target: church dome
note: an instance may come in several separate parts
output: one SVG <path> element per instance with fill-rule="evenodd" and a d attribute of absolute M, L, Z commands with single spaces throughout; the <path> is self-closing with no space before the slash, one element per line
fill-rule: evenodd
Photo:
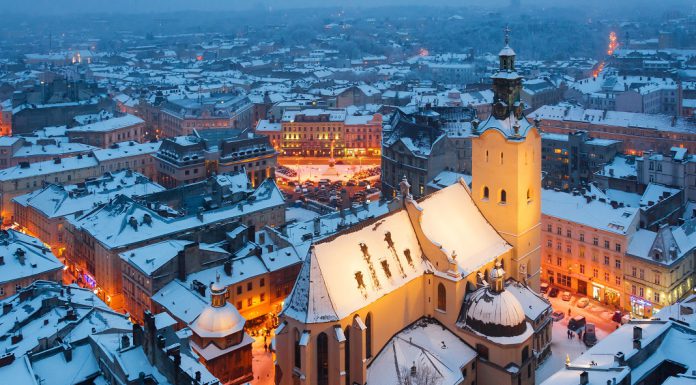
<path fill-rule="evenodd" d="M 527 326 L 524 311 L 520 303 L 512 293 L 504 290 L 498 292 L 487 287 L 483 287 L 474 292 L 468 300 L 466 315 L 466 324 L 477 332 L 490 337 L 510 337 L 520 335 L 526 331 Z"/>
<path fill-rule="evenodd" d="M 227 303 L 221 307 L 207 306 L 190 326 L 191 330 L 200 337 L 205 338 L 222 338 L 233 334 L 242 330 L 245 323 L 245 320 L 233 305 Z"/>

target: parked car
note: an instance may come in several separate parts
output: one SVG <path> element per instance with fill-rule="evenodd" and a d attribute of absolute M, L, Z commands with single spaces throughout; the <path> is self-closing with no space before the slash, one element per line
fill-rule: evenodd
<path fill-rule="evenodd" d="M 546 293 L 548 292 L 549 288 L 549 284 L 546 282 L 542 282 L 540 285 L 540 292 L 545 294 Z"/>
<path fill-rule="evenodd" d="M 560 321 L 565 317 L 565 313 L 560 311 L 556 311 L 551 314 L 551 316 L 552 320 L 556 322 Z"/>
<path fill-rule="evenodd" d="M 568 291 L 564 291 L 562 294 L 561 299 L 564 301 L 570 301 L 571 297 L 571 293 Z"/>
<path fill-rule="evenodd" d="M 579 308 L 584 308 L 588 306 L 589 304 L 589 299 L 586 297 L 582 297 L 584 298 L 580 298 L 576 303 L 576 306 Z"/>
<path fill-rule="evenodd" d="M 559 289 L 555 287 L 551 288 L 548 295 L 553 298 L 557 297 L 559 293 Z"/>
<path fill-rule="evenodd" d="M 584 344 L 589 347 L 594 346 L 597 342 L 596 329 L 595 325 L 591 323 L 587 323 L 585 326 L 585 330 L 582 337 Z"/>
<path fill-rule="evenodd" d="M 612 316 L 612 321 L 616 322 L 620 324 L 624 324 L 630 321 L 630 314 L 623 314 L 620 310 L 616 310 Z"/>
<path fill-rule="evenodd" d="M 568 325 L 568 329 L 574 331 L 572 332 L 577 332 L 581 330 L 585 327 L 586 323 L 586 320 L 584 316 L 580 315 L 576 315 L 569 320 Z"/>

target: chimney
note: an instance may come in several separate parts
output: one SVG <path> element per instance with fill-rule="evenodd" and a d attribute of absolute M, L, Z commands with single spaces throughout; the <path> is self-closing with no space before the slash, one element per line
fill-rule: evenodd
<path fill-rule="evenodd" d="M 160 349 L 164 349 L 166 341 L 165 337 L 163 335 L 159 334 L 157 336 L 157 347 Z"/>
<path fill-rule="evenodd" d="M 224 264 L 224 272 L 227 276 L 231 276 L 232 274 L 232 262 L 231 260 L 227 260 Z"/>
<path fill-rule="evenodd" d="M 638 340 L 642 339 L 642 328 L 638 326 L 634 326 L 633 331 L 633 340 L 638 339 Z"/>
<path fill-rule="evenodd" d="M 9 313 L 12 309 L 12 304 L 7 302 L 5 303 L 3 303 L 2 310 L 2 314 L 5 315 Z"/>
<path fill-rule="evenodd" d="M 639 339 L 634 339 L 633 342 L 633 348 L 637 350 L 640 350 L 642 346 L 641 345 L 641 340 Z"/>
<path fill-rule="evenodd" d="M 68 343 L 66 343 L 63 348 L 64 348 L 63 352 L 64 356 L 66 362 L 71 362 L 72 358 L 72 348 L 70 344 Z"/>
<path fill-rule="evenodd" d="M 55 157 L 53 158 L 54 164 L 61 164 L 61 158 L 59 157 Z"/>
<path fill-rule="evenodd" d="M 623 352 L 617 352 L 614 356 L 614 361 L 617 365 L 618 366 L 625 366 L 626 364 L 625 360 L 625 356 Z"/>
<path fill-rule="evenodd" d="M 151 226 L 152 224 L 152 218 L 150 214 L 149 213 L 145 213 L 143 217 L 143 223 L 148 225 Z"/>
<path fill-rule="evenodd" d="M 2 355 L 0 355 L 0 367 L 2 367 L 6 366 L 10 364 L 15 361 L 15 356 L 13 352 L 9 352 L 11 353 L 6 353 Z"/>
<path fill-rule="evenodd" d="M 138 225 L 138 223 L 135 217 L 131 216 L 129 219 L 129 224 L 133 229 L 137 231 Z"/>
<path fill-rule="evenodd" d="M 584 371 L 580 373 L 580 380 L 579 384 L 582 385 L 588 385 L 589 383 L 589 373 L 586 371 Z"/>

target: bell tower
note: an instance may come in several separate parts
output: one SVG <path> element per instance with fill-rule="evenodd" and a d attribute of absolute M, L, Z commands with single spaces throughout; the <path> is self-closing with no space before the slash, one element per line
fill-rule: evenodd
<path fill-rule="evenodd" d="M 515 53 L 509 45 L 509 28 L 505 28 L 505 46 L 500 52 L 500 69 L 492 76 L 494 96 L 492 114 L 483 123 L 472 123 L 472 195 L 477 206 L 484 216 L 505 240 L 514 247 L 510 260 L 503 261 L 505 268 L 515 280 L 527 282 L 534 289 L 539 289 L 541 226 L 541 138 L 537 125 L 531 124 L 523 114 L 523 105 L 519 100 L 522 78 L 514 69 Z"/>

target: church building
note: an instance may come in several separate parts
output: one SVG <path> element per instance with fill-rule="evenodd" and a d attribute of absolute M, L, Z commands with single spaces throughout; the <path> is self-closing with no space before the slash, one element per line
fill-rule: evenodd
<path fill-rule="evenodd" d="M 515 70 L 515 52 L 506 44 L 501 51 L 499 70 L 492 76 L 495 95 L 490 118 L 473 124 L 472 153 L 472 187 L 462 181 L 417 200 L 411 197 L 409 182 L 404 178 L 400 186 L 400 208 L 316 243 L 310 249 L 291 294 L 285 303 L 276 334 L 276 383 L 283 385 L 386 385 L 436 383 L 442 385 L 534 385 L 537 360 L 548 350 L 552 324 L 536 322 L 548 313 L 548 303 L 538 295 L 540 261 L 541 141 L 538 127 L 525 118 L 520 97 L 522 78 Z"/>

